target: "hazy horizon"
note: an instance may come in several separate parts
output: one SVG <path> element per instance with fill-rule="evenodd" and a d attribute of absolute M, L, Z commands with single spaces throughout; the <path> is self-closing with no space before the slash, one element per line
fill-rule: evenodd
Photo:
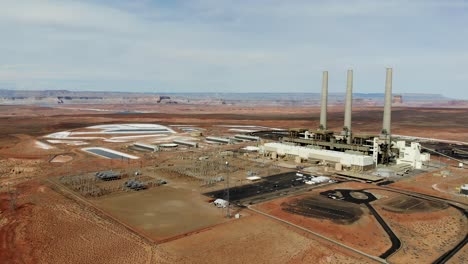
<path fill-rule="evenodd" d="M 0 89 L 96 91 L 175 93 L 248 93 L 320 93 L 322 70 L 329 70 L 329 92 L 341 93 L 345 91 L 346 69 L 354 69 L 354 93 L 384 93 L 385 67 L 394 69 L 393 90 L 395 94 L 410 93 L 441 94 L 449 98 L 468 99 L 468 50 L 468 28 L 468 2 L 464 1 L 313 1 L 279 1 L 275 0 L 241 1 L 206 0 L 180 1 L 66 0 L 25 1 L 3 0 L 0 12 L 0 27 L 2 34 L 0 45 Z"/>
<path fill-rule="evenodd" d="M 236 100 L 275 100 L 286 101 L 290 100 L 297 101 L 320 100 L 321 92 L 232 92 L 139 92 L 117 91 L 80 90 L 11 90 L 0 89 L 0 97 L 44 96 L 48 97 L 61 96 L 107 96 L 113 96 L 117 95 L 128 96 L 137 95 L 141 96 L 146 95 L 165 95 L 178 98 L 195 99 L 211 99 Z M 395 94 L 393 95 L 402 95 L 404 101 L 423 100 L 459 100 L 456 98 L 447 97 L 441 94 L 419 93 L 403 93 Z M 353 99 L 360 99 L 383 100 L 385 93 L 359 93 L 353 92 Z M 328 94 L 329 100 L 344 100 L 346 92 L 331 92 Z M 54 91 L 58 91 L 56 95 L 49 94 Z M 64 92 L 62 95 L 60 92 Z"/>

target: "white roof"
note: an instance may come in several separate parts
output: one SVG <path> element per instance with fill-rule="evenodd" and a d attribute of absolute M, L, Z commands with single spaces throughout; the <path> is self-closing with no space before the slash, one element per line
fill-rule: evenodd
<path fill-rule="evenodd" d="M 153 149 L 157 146 L 155 146 L 146 144 L 137 142 L 133 144 L 136 146 L 139 146 Z"/>
<path fill-rule="evenodd" d="M 258 151 L 259 149 L 259 147 L 253 146 L 247 146 L 241 149 L 244 149 L 242 150 L 253 151 Z"/>
<path fill-rule="evenodd" d="M 266 151 L 275 151 L 281 155 L 287 154 L 299 156 L 305 159 L 309 159 L 310 158 L 342 163 L 344 165 L 353 165 L 364 166 L 373 165 L 373 160 L 371 156 L 361 155 L 342 152 L 329 150 L 306 148 L 307 147 L 289 145 L 281 143 L 265 143 L 264 146 Z"/>

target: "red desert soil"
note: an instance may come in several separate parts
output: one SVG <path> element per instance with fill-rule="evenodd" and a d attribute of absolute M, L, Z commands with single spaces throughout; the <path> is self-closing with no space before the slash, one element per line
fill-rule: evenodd
<path fill-rule="evenodd" d="M 390 226 L 398 237 L 402 237 L 402 247 L 399 252 L 390 257 L 390 262 L 399 263 L 431 263 L 458 244 L 465 236 L 467 232 L 467 219 L 457 210 L 453 208 L 432 212 L 416 213 L 411 213 L 407 214 L 401 213 L 394 213 L 375 206 L 377 210 Z M 465 251 L 460 257 L 467 257 Z"/>
<path fill-rule="evenodd" d="M 466 263 L 468 262 L 468 246 L 466 246 L 462 249 L 450 259 L 449 260 L 447 263 L 451 264 Z"/>
<path fill-rule="evenodd" d="M 433 172 L 429 172 L 399 181 L 388 186 L 400 189 L 418 192 L 439 197 L 450 199 L 464 203 L 468 203 L 468 196 L 461 196 L 457 194 L 455 188 L 468 182 L 468 174 L 466 173 L 466 169 L 460 169 L 451 167 L 453 168 L 444 168 Z M 450 174 L 444 177 L 443 175 L 447 170 Z"/>
<path fill-rule="evenodd" d="M 424 200 L 413 197 L 392 192 L 381 189 L 382 190 L 371 190 L 372 193 L 379 196 L 379 200 L 372 202 L 374 207 L 392 229 L 402 242 L 402 246 L 400 250 L 390 257 L 389 261 L 393 263 L 431 263 L 458 244 L 465 236 L 468 231 L 468 222 L 465 216 L 458 210 L 444 203 Z M 454 259 L 467 259 L 466 251 L 461 250 Z M 453 263 L 465 263 L 463 261 Z"/>
<path fill-rule="evenodd" d="M 223 225 L 216 226 L 208 230 L 160 245 L 150 243 L 112 221 L 101 216 L 91 209 L 63 196 L 46 186 L 31 182 L 21 186 L 18 190 L 20 194 L 28 194 L 28 196 L 21 195 L 18 201 L 20 205 L 15 211 L 9 209 L 4 192 L 1 197 L 2 219 L 0 233 L 2 248 L 0 255 L 1 263 L 221 263 L 248 263 L 254 260 L 258 263 L 303 263 L 303 261 L 312 261 L 316 263 L 372 263 L 367 260 L 324 242 L 319 242 L 296 230 L 260 216 L 241 212 L 242 218 Z"/>
<path fill-rule="evenodd" d="M 228 226 L 222 225 L 205 232 L 200 233 L 164 244 L 160 246 L 165 252 L 178 257 L 174 259 L 177 263 L 292 263 L 367 263 L 371 261 L 344 251 L 340 248 L 310 238 L 307 234 L 259 215 L 253 214 L 232 222 Z"/>
<path fill-rule="evenodd" d="M 73 158 L 72 156 L 63 155 L 59 155 L 57 156 L 50 161 L 50 162 L 57 163 L 63 163 L 68 162 L 74 159 Z"/>
<path fill-rule="evenodd" d="M 20 134 L 24 133 L 38 135 L 91 125 L 120 122 L 142 122 L 192 124 L 243 124 L 269 126 L 282 128 L 295 127 L 305 127 L 314 128 L 318 127 L 319 107 L 296 107 L 292 106 L 272 107 L 259 106 L 255 107 L 246 107 L 226 105 L 211 106 L 179 105 L 149 105 L 133 106 L 135 111 L 152 111 L 157 113 L 134 114 L 130 115 L 116 114 L 112 111 L 118 112 L 126 109 L 125 107 L 109 105 L 111 112 L 93 112 L 62 108 L 39 108 L 35 107 L 33 112 L 30 107 L 17 107 L 14 117 L 7 111 L 9 106 L 0 106 L 0 124 L 3 129 L 0 134 Z M 440 138 L 454 140 L 468 141 L 468 113 L 467 109 L 407 108 L 394 108 L 392 118 L 392 131 L 396 134 Z M 362 132 L 379 133 L 381 125 L 382 109 L 377 107 L 355 107 L 353 111 L 353 127 L 356 133 Z M 329 109 L 329 128 L 341 131 L 343 120 L 343 107 L 332 105 Z M 95 106 L 83 106 L 84 109 L 99 107 Z M 74 104 L 74 108 L 80 108 Z"/>
<path fill-rule="evenodd" d="M 273 201 L 254 206 L 260 210 L 274 216 L 300 226 L 317 233 L 372 255 L 378 256 L 392 246 L 390 240 L 375 218 L 370 214 L 367 208 L 362 207 L 361 209 L 364 213 L 357 221 L 351 224 L 339 224 L 327 219 L 322 219 L 304 216 L 285 211 L 281 208 L 283 203 L 289 203 L 296 199 L 302 199 L 319 195 L 319 193 L 314 191 L 314 194 L 309 194 L 273 200 Z M 361 231 L 366 229 L 366 233 Z M 347 202 L 337 201 L 343 203 Z"/>
<path fill-rule="evenodd" d="M 135 111 L 151 111 L 155 113 L 126 115 L 116 113 L 128 109 L 127 105 L 106 106 L 110 112 L 57 108 L 22 106 L 0 106 L 0 259 L 1 263 L 189 263 L 195 262 L 294 263 L 362 263 L 366 261 L 343 250 L 261 216 L 253 215 L 193 235 L 156 246 L 92 209 L 64 196 L 48 186 L 44 180 L 50 177 L 109 169 L 125 169 L 152 164 L 160 159 L 143 159 L 134 163 L 125 163 L 93 158 L 74 147 L 58 144 L 53 145 L 55 149 L 42 149 L 37 147 L 35 141 L 46 134 L 100 124 L 123 123 L 191 124 L 203 127 L 222 124 L 241 125 L 254 125 L 283 128 L 296 127 L 317 128 L 320 108 L 292 107 L 247 107 L 239 106 L 145 105 L 135 106 Z M 392 132 L 399 134 L 468 141 L 468 111 L 464 109 L 442 109 L 394 108 Z M 352 113 L 355 132 L 379 133 L 383 109 L 374 107 L 356 107 Z M 330 129 L 341 130 L 343 121 L 343 107 L 330 107 L 329 122 Z M 20 194 L 16 210 L 10 209 L 7 185 L 17 188 Z M 67 163 L 51 163 L 47 161 L 55 155 L 69 155 L 75 157 Z M 120 144 L 108 144 L 110 148 L 121 150 Z M 465 250 L 456 255 L 456 259 L 464 259 Z M 100 108 L 96 106 L 81 106 L 85 108 Z"/>
<path fill-rule="evenodd" d="M 116 224 L 97 215 L 91 210 L 65 197 L 46 186 L 31 182 L 18 188 L 20 195 L 18 199 L 19 206 L 15 211 L 5 206 L 9 205 L 5 200 L 6 193 L 2 193 L 2 220 L 0 232 L 1 244 L 3 248 L 0 252 L 0 260 L 4 263 L 154 263 L 156 259 L 163 262 L 164 258 L 153 250 L 154 246 L 148 243 L 136 235 Z"/>

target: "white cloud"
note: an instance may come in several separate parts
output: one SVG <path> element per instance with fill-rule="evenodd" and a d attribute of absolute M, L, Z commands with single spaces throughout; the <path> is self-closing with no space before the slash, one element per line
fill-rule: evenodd
<path fill-rule="evenodd" d="M 0 20 L 13 23 L 30 25 L 35 26 L 54 26 L 67 28 L 122 31 L 126 31 L 133 30 L 132 27 L 137 26 L 138 22 L 133 17 L 126 13 L 114 8 L 109 8 L 104 6 L 82 3 L 75 1 L 64 0 L 60 1 L 52 0 L 1 0 Z"/>
<path fill-rule="evenodd" d="M 342 91 L 346 69 L 352 67 L 356 70 L 356 92 L 380 92 L 385 66 L 395 67 L 395 89 L 409 89 L 414 92 L 428 91 L 439 92 L 441 82 L 450 86 L 443 90 L 447 95 L 461 93 L 468 98 L 468 93 L 464 90 L 466 78 L 468 34 L 467 2 L 461 1 L 307 1 L 282 1 L 276 0 L 238 1 L 206 0 L 170 2 L 165 6 L 149 1 L 115 1 L 21 0 L 0 0 L 0 31 L 3 37 L 0 46 L 0 85 L 16 83 L 18 87 L 37 88 L 59 87 L 73 88 L 80 82 L 80 87 L 113 89 L 159 87 L 170 90 L 189 91 L 247 91 L 251 89 L 262 91 L 319 91 L 320 71 L 330 70 L 331 91 Z"/>
<path fill-rule="evenodd" d="M 230 0 L 196 0 L 194 1 L 186 1 L 185 7 L 192 12 L 201 17 L 220 17 L 228 15 L 242 16 L 255 15 L 265 17 L 291 17 L 295 18 L 302 17 L 316 17 L 318 18 L 331 17 L 335 18 L 368 16 L 373 17 L 385 17 L 389 16 L 393 17 L 404 16 L 427 13 L 431 14 L 441 8 L 464 8 L 468 7 L 468 2 L 461 0 L 442 1 L 436 0 L 412 0 L 414 1 L 400 0 L 381 1 L 375 0 L 333 0 L 321 1 L 299 0 L 288 1 L 280 0 L 260 0 L 252 1 L 246 0 L 242 1 Z"/>

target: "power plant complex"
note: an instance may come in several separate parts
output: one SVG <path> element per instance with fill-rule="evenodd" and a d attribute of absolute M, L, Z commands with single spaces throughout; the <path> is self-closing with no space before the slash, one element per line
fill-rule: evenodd
<path fill-rule="evenodd" d="M 129 230 L 134 233 L 128 240 L 138 237 L 156 245 L 183 240 L 181 249 L 192 246 L 194 252 L 233 252 L 232 247 L 261 252 L 261 256 L 270 255 L 261 251 L 272 248 L 282 255 L 287 251 L 296 255 L 277 261 L 269 258 L 260 262 L 273 263 L 296 262 L 315 263 L 314 259 L 301 257 L 318 251 L 323 261 L 323 250 L 318 243 L 306 241 L 315 237 L 346 253 L 346 259 L 355 254 L 360 258 L 350 262 L 362 263 L 367 259 L 380 263 L 409 263 L 443 263 L 467 243 L 468 181 L 464 166 L 468 157 L 468 145 L 454 145 L 412 135 L 429 131 L 430 123 L 423 122 L 418 126 L 413 114 L 418 108 L 398 107 L 398 116 L 412 121 L 408 126 L 396 118 L 400 135 L 392 130 L 392 106 L 399 107 L 392 93 L 392 68 L 386 70 L 385 91 L 382 95 L 367 97 L 354 93 L 354 73 L 352 69 L 346 71 L 346 92 L 343 96 L 329 93 L 329 71 L 324 71 L 316 89 L 322 92 L 306 98 L 288 98 L 282 103 L 275 97 L 262 101 L 255 95 L 231 104 L 198 106 L 185 104 L 162 107 L 143 104 L 127 112 L 127 105 L 103 108 L 110 113 L 90 114 L 89 106 L 84 106 L 81 116 L 75 117 L 75 109 L 45 110 L 49 119 L 34 115 L 28 123 L 20 121 L 20 134 L 37 118 L 41 121 L 30 129 L 31 135 L 18 136 L 18 140 L 0 147 L 0 154 L 19 156 L 25 151 L 28 162 L 24 168 L 31 169 L 30 174 L 11 159 L 11 169 L 2 171 L 16 177 L 43 174 L 51 188 L 41 194 L 43 198 L 54 199 L 60 197 L 51 191 L 63 193 L 67 200 L 51 211 L 53 216 L 73 199 L 82 204 L 85 216 L 97 211 L 96 221 L 121 224 L 113 233 Z M 234 255 L 211 259 L 211 263 L 229 260 L 250 264 L 251 259 L 239 259 Z M 434 117 L 431 110 L 424 109 L 416 115 L 426 114 L 437 120 L 450 117 L 454 112 Z M 329 107 L 338 103 L 344 106 L 343 118 Z M 40 193 L 35 180 L 33 185 L 25 185 L 35 196 Z M 312 247 L 297 255 L 296 247 L 305 243 Z M 2 110 L 4 122 L 17 110 Z M 415 234 L 429 241 L 426 246 L 414 239 Z M 9 208 L 14 215 L 37 211 L 20 209 L 16 212 Z M 308 108 L 313 100 L 321 101 L 320 107 Z M 70 221 L 66 219 L 53 225 L 54 229 Z M 255 242 L 238 246 L 233 244 L 248 240 Z M 405 257 L 411 249 L 418 258 Z M 297 236 L 297 241 L 277 243 Z M 15 193 L 8 191 L 4 198 L 14 197 Z M 69 236 L 70 228 L 64 228 L 64 236 Z M 121 237 L 117 237 L 114 245 L 120 246 Z M 171 258 L 172 263 L 188 258 Z M 296 129 L 298 123 L 311 126 Z M 207 241 L 219 241 L 200 248 Z M 436 161 L 430 161 L 430 154 L 435 153 Z M 41 108 L 26 109 L 28 114 Z M 433 261 L 444 250 L 440 261 Z M 427 261 L 420 261 L 423 255 L 428 255 Z M 335 263 L 347 261 L 329 258 Z M 457 116 L 455 121 L 459 122 L 465 116 Z M 24 150 L 33 145 L 35 151 Z M 192 263 L 205 262 L 208 258 L 203 259 Z M 9 134 L 1 143 L 10 140 Z M 36 137 L 39 130 L 45 134 Z M 12 182 L 13 178 L 0 177 Z M 10 127 L 6 126 L 7 133 L 11 133 Z M 73 212 L 82 206 L 74 206 Z M 64 130 L 54 131 L 58 126 Z M 0 216 L 5 213 L 3 205 Z M 259 248 L 257 243 L 266 243 Z"/>
<path fill-rule="evenodd" d="M 468 69 L 467 29 L 468 19 L 468 0 L 448 1 L 292 1 L 150 1 L 49 0 L 39 1 L 0 0 L 0 27 L 2 31 L 0 70 L 0 263 L 225 263 L 266 263 L 277 264 L 324 263 L 425 264 L 468 263 Z"/>
<path fill-rule="evenodd" d="M 392 88 L 392 68 L 387 68 L 386 73 L 383 120 L 381 132 L 373 135 L 353 133 L 352 124 L 353 82 L 353 70 L 347 70 L 347 79 L 345 103 L 344 123 L 341 133 L 336 133 L 328 129 L 327 122 L 328 78 L 328 71 L 323 71 L 320 120 L 318 129 L 294 128 L 289 129 L 289 135 L 281 139 L 282 143 L 267 143 L 263 145 L 264 154 L 273 157 L 288 155 L 298 157 L 302 160 L 315 160 L 335 163 L 338 170 L 347 169 L 355 171 L 362 171 L 375 168 L 380 165 L 406 164 L 415 169 L 421 169 L 424 162 L 428 162 L 431 156 L 427 153 L 421 153 L 421 147 L 419 143 L 413 142 L 408 145 L 405 141 L 393 141 L 391 134 Z"/>

